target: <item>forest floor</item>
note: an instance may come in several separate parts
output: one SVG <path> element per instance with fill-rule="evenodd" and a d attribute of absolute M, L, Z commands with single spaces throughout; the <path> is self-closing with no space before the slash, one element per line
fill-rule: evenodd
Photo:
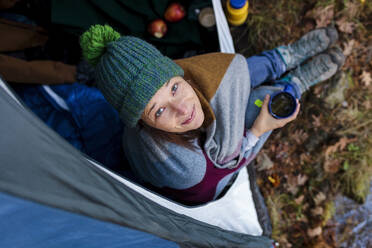
<path fill-rule="evenodd" d="M 338 29 L 340 36 L 337 45 L 341 47 L 346 57 L 346 61 L 341 71 L 331 79 L 313 87 L 303 96 L 300 113 L 296 120 L 279 130 L 275 130 L 258 157 L 259 172 L 258 183 L 266 200 L 273 226 L 273 238 L 280 243 L 280 247 L 339 247 L 335 232 L 335 223 L 329 221 L 335 212 L 334 200 L 336 196 L 342 194 L 362 204 L 368 195 L 370 182 L 372 175 L 372 74 L 372 1 L 364 0 L 326 0 L 322 1 L 308 0 L 303 1 L 293 0 L 249 0 L 249 15 L 246 23 L 238 27 L 232 27 L 231 30 L 237 52 L 243 54 L 247 57 L 280 45 L 291 43 L 310 30 L 332 24 Z M 348 238 L 349 229 L 344 227 L 343 239 Z"/>

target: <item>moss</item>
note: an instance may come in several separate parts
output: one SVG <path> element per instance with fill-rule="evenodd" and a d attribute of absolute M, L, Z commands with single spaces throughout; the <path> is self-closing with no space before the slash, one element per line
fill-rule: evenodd
<path fill-rule="evenodd" d="M 362 160 L 357 163 L 350 164 L 348 169 L 341 175 L 341 181 L 343 182 L 341 185 L 341 189 L 344 194 L 359 203 L 364 203 L 369 191 L 370 180 L 372 176 L 372 167 L 368 165 L 372 163 L 370 158 L 364 157 Z"/>
<path fill-rule="evenodd" d="M 275 196 L 276 195 L 267 197 L 266 202 L 269 213 L 271 219 L 272 229 L 272 238 L 275 240 L 281 239 L 280 238 L 282 232 L 280 222 L 281 224 L 281 215 L 279 212 L 280 206 L 278 206 L 278 199 L 274 198 Z"/>
<path fill-rule="evenodd" d="M 334 202 L 332 201 L 328 201 L 325 203 L 323 215 L 322 217 L 323 219 L 322 225 L 324 226 L 334 215 L 336 211 Z"/>

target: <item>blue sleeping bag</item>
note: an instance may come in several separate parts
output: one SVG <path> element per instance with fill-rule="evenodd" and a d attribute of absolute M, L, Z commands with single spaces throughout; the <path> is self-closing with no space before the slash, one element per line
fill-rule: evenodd
<path fill-rule="evenodd" d="M 108 168 L 116 171 L 120 171 L 128 168 L 122 148 L 123 124 L 120 120 L 117 112 L 104 98 L 98 89 L 77 83 L 72 84 L 67 84 L 48 86 L 44 85 L 14 84 L 12 86 L 19 96 L 30 109 L 51 128 L 79 150 L 85 153 Z"/>

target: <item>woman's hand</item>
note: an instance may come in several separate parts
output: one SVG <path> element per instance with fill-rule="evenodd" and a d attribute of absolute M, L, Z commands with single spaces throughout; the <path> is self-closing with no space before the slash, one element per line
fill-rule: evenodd
<path fill-rule="evenodd" d="M 277 119 L 275 118 L 269 113 L 268 108 L 268 104 L 270 99 L 270 95 L 266 95 L 260 112 L 253 125 L 251 129 L 250 129 L 253 134 L 257 137 L 259 137 L 264 133 L 284 126 L 288 123 L 294 120 L 297 116 L 299 112 L 300 106 L 298 99 L 296 100 L 297 102 L 297 107 L 293 115 L 287 118 L 283 119 Z"/>

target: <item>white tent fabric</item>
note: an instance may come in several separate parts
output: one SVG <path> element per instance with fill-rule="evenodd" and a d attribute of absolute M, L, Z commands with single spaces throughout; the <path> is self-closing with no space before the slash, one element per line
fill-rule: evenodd
<path fill-rule="evenodd" d="M 188 207 L 175 203 L 142 188 L 100 166 L 92 161 L 91 162 L 96 166 L 132 189 L 157 203 L 178 213 L 186 215 L 190 217 L 209 224 L 217 226 L 224 229 L 241 233 L 253 235 L 262 235 L 262 229 L 259 223 L 252 196 L 250 189 L 247 170 L 241 170 L 233 185 L 225 195 L 225 196 L 220 199 L 198 207 Z"/>
<path fill-rule="evenodd" d="M 221 228 L 227 230 L 250 235 L 258 236 L 262 235 L 263 231 L 259 223 L 249 183 L 249 176 L 246 169 L 241 170 L 236 180 L 225 196 L 220 199 L 204 205 L 196 207 L 192 207 L 184 206 L 169 200 L 157 194 L 153 193 L 122 177 L 106 169 L 102 166 L 90 160 L 87 160 L 92 164 L 119 182 L 134 190 L 138 193 L 155 202 L 160 205 L 180 214 L 183 214 L 195 219 Z M 17 99 L 0 78 L 0 86 L 20 104 Z"/>
<path fill-rule="evenodd" d="M 222 8 L 221 1 L 219 0 L 212 0 L 213 7 L 215 15 L 217 30 L 220 48 L 220 51 L 226 53 L 235 53 L 235 50 L 232 38 L 226 18 Z"/>

